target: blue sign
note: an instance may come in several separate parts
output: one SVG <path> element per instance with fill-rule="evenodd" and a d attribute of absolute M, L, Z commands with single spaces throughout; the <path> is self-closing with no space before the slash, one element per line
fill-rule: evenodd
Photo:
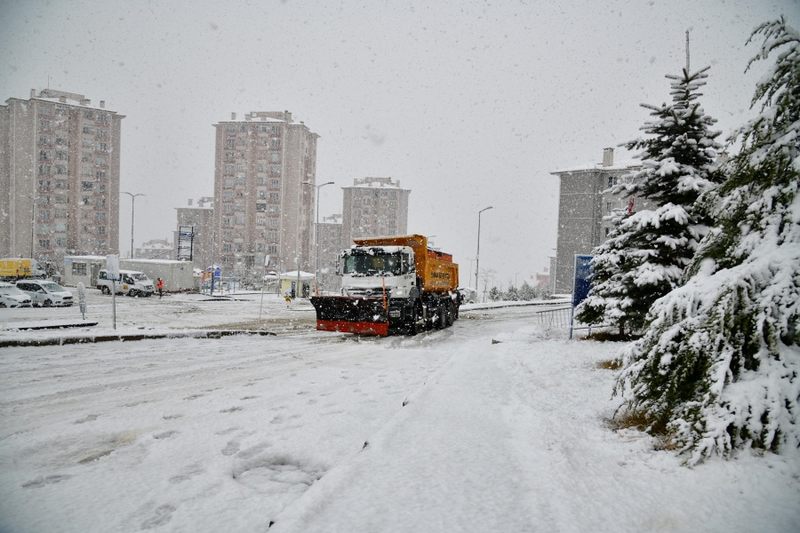
<path fill-rule="evenodd" d="M 221 267 L 218 266 L 214 268 L 213 277 L 217 279 L 221 279 L 222 275 Z"/>
<path fill-rule="evenodd" d="M 591 267 L 590 263 L 593 256 L 589 255 L 581 255 L 575 254 L 573 291 L 572 294 L 572 305 L 574 307 L 581 303 L 588 295 L 591 285 Z"/>

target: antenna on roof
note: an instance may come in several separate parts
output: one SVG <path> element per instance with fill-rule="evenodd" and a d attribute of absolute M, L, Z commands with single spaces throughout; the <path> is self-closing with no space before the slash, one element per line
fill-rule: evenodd
<path fill-rule="evenodd" d="M 686 66 L 687 74 L 690 70 L 690 52 L 689 41 L 690 43 L 689 34 L 689 30 L 686 30 L 686 43 L 685 47 L 686 51 Z"/>

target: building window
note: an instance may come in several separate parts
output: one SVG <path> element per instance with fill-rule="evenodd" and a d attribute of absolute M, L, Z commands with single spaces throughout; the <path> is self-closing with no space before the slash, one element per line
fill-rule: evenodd
<path fill-rule="evenodd" d="M 81 184 L 81 190 L 84 191 L 91 191 L 93 188 L 93 182 L 87 181 L 82 181 Z"/>
<path fill-rule="evenodd" d="M 73 262 L 72 265 L 72 273 L 73 275 L 84 276 L 87 274 L 87 267 L 86 263 L 77 263 Z"/>

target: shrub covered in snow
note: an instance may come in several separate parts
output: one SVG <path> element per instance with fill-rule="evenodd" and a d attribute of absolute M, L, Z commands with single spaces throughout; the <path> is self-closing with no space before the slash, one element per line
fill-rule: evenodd
<path fill-rule="evenodd" d="M 646 336 L 626 349 L 616 391 L 623 396 L 627 412 L 645 415 L 652 431 L 663 432 L 694 463 L 716 453 L 727 456 L 736 448 L 751 447 L 775 451 L 783 447 L 800 448 L 799 406 L 800 392 L 800 195 L 800 36 L 781 19 L 757 27 L 750 39 L 762 36 L 765 42 L 751 63 L 777 53 L 777 60 L 770 72 L 757 86 L 752 105 L 761 104 L 760 116 L 740 130 L 741 151 L 728 165 L 729 180 L 705 198 L 719 224 L 705 237 L 687 271 L 686 283 L 655 303 L 650 311 Z"/>

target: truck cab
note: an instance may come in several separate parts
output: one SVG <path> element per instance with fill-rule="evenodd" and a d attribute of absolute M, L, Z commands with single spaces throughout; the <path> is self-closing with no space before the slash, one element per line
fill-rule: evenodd
<path fill-rule="evenodd" d="M 382 296 L 385 291 L 388 296 L 395 298 L 406 298 L 410 296 L 417 286 L 414 252 L 412 248 L 405 246 L 386 246 L 354 247 L 342 253 L 340 260 L 340 273 L 342 277 L 342 296 L 363 297 Z"/>

